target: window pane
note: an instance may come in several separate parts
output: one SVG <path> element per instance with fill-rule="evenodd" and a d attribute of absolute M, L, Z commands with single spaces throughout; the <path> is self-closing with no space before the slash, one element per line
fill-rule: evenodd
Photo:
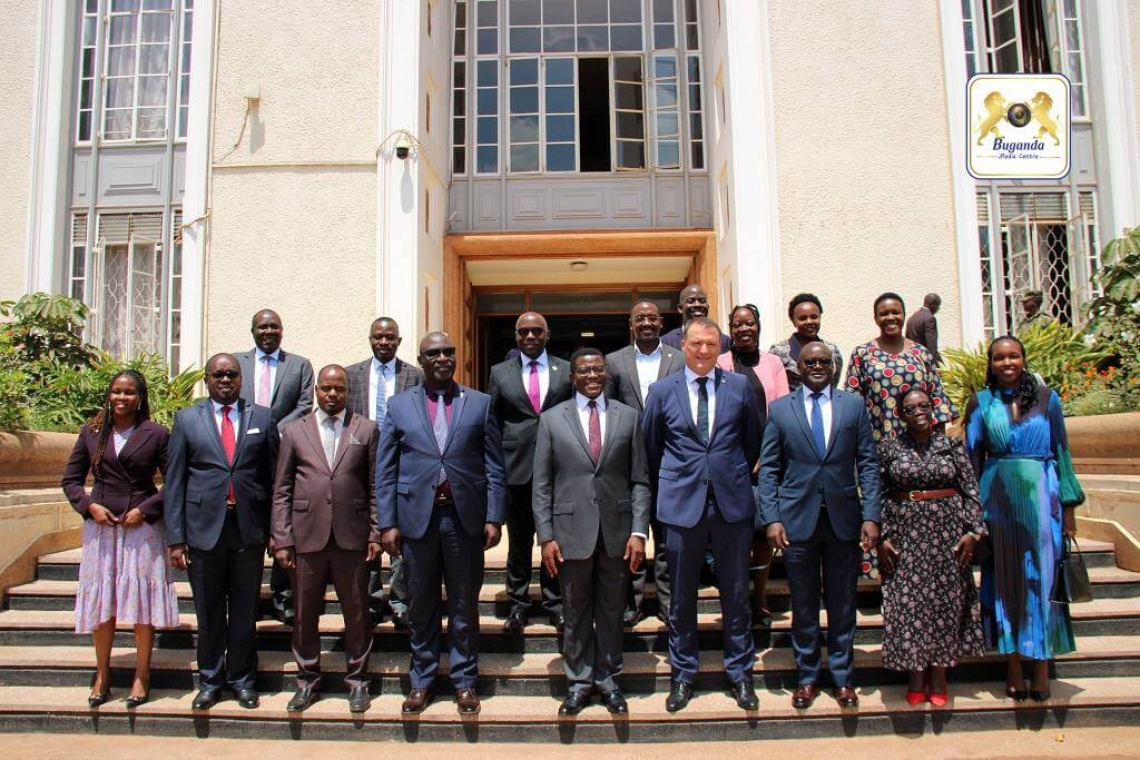
<path fill-rule="evenodd" d="M 477 64 L 477 82 L 478 86 L 495 86 L 498 82 L 498 61 L 479 61 Z"/>
<path fill-rule="evenodd" d="M 691 142 L 691 159 L 692 169 L 697 170 L 704 168 L 704 160 L 703 143 L 697 141 Z"/>
<path fill-rule="evenodd" d="M 142 74 L 160 74 L 166 72 L 168 68 L 168 49 L 164 46 L 149 45 L 141 47 L 140 56 L 140 66 Z"/>
<path fill-rule="evenodd" d="M 90 129 L 92 114 L 88 111 L 82 111 L 79 115 L 78 138 L 80 140 L 90 140 Z"/>
<path fill-rule="evenodd" d="M 698 28 L 696 24 L 686 24 L 685 28 L 686 40 L 686 49 L 689 51 L 694 51 L 699 50 L 699 41 Z"/>
<path fill-rule="evenodd" d="M 675 111 L 670 113 L 659 113 L 657 117 L 657 134 L 662 137 L 669 137 L 679 135 L 679 117 Z"/>
<path fill-rule="evenodd" d="M 654 45 L 655 49 L 670 49 L 676 47 L 675 32 L 673 25 L 657 24 L 654 28 Z"/>
<path fill-rule="evenodd" d="M 128 110 L 105 110 L 105 120 L 104 137 L 109 140 L 126 139 L 130 137 L 131 119 L 131 112 Z"/>
<path fill-rule="evenodd" d="M 497 54 L 498 48 L 498 32 L 496 28 L 490 29 L 480 29 L 477 33 L 477 54 L 482 55 L 492 55 Z"/>
<path fill-rule="evenodd" d="M 497 0 L 479 0 L 477 7 L 477 25 L 483 27 L 498 26 L 498 17 Z"/>
<path fill-rule="evenodd" d="M 94 49 L 89 48 L 83 50 L 82 59 L 81 76 L 84 78 L 92 78 L 94 75 L 94 59 L 95 53 Z"/>
<path fill-rule="evenodd" d="M 454 91 L 453 96 L 453 114 L 456 116 L 464 116 L 466 112 L 466 105 L 465 90 L 459 89 Z"/>
<path fill-rule="evenodd" d="M 546 105 L 547 112 L 552 114 L 561 113 L 574 113 L 574 91 L 573 87 L 549 87 L 546 94 L 547 98 Z"/>
<path fill-rule="evenodd" d="M 617 144 L 617 166 L 621 168 L 632 169 L 640 169 L 645 167 L 644 143 L 640 142 L 620 141 Z"/>
<path fill-rule="evenodd" d="M 680 150 L 679 143 L 675 141 L 661 141 L 657 143 L 657 165 L 660 167 L 680 167 Z"/>
<path fill-rule="evenodd" d="M 640 139 L 644 137 L 644 122 L 643 115 L 639 113 L 621 112 L 616 114 L 617 138 Z"/>
<path fill-rule="evenodd" d="M 534 24 L 536 25 L 540 23 L 540 5 L 539 0 L 510 0 L 510 16 L 509 20 L 512 25 L 527 24 Z"/>
<path fill-rule="evenodd" d="M 462 147 L 455 147 L 453 150 L 453 172 L 457 174 L 466 174 L 466 150 Z"/>
<path fill-rule="evenodd" d="M 107 81 L 107 99 L 106 103 L 108 108 L 116 108 L 131 107 L 133 104 L 134 92 L 134 84 L 133 80 L 127 79 L 112 79 Z"/>
<path fill-rule="evenodd" d="M 477 142 L 481 144 L 494 143 L 498 143 L 498 119 L 495 117 L 482 117 L 477 120 Z"/>
<path fill-rule="evenodd" d="M 546 60 L 546 71 L 545 76 L 547 84 L 573 84 L 574 78 L 574 59 L 565 58 Z"/>
<path fill-rule="evenodd" d="M 658 23 L 663 22 L 670 22 L 674 20 L 674 0 L 653 0 L 653 20 Z"/>
<path fill-rule="evenodd" d="M 644 108 L 642 87 L 639 85 L 619 83 L 615 85 L 615 108 L 622 109 L 641 110 Z"/>
<path fill-rule="evenodd" d="M 700 113 L 693 113 L 690 117 L 690 139 L 697 140 L 703 139 L 703 125 Z"/>
<path fill-rule="evenodd" d="M 547 146 L 547 170 L 551 172 L 575 171 L 575 148 L 573 144 L 557 144 Z"/>
<path fill-rule="evenodd" d="M 676 58 L 670 55 L 657 55 L 654 60 L 654 67 L 655 77 L 660 78 L 672 78 L 677 76 L 677 63 Z"/>
<path fill-rule="evenodd" d="M 135 74 L 135 51 L 134 47 L 113 47 L 108 49 L 108 76 L 129 76 Z"/>
<path fill-rule="evenodd" d="M 143 7 L 146 10 L 171 10 L 173 0 L 144 0 Z"/>
<path fill-rule="evenodd" d="M 509 65 L 510 81 L 511 85 L 524 85 L 537 84 L 538 80 L 538 60 L 534 58 L 522 59 L 512 60 Z"/>
<path fill-rule="evenodd" d="M 510 150 L 510 157 L 511 171 L 515 172 L 538 171 L 539 167 L 539 146 L 535 144 L 533 145 L 512 146 Z"/>
<path fill-rule="evenodd" d="M 610 0 L 610 19 L 611 23 L 641 23 L 641 0 Z"/>
<path fill-rule="evenodd" d="M 457 118 L 453 120 L 453 143 L 460 146 L 466 142 L 465 136 L 466 134 L 466 120 L 462 118 Z"/>
<path fill-rule="evenodd" d="M 517 87 L 511 88 L 510 109 L 511 114 L 530 113 L 536 113 L 538 110 L 538 87 Z"/>
<path fill-rule="evenodd" d="M 636 57 L 623 57 L 614 59 L 614 79 L 618 81 L 633 82 L 642 82 L 642 74 L 641 59 Z"/>
<path fill-rule="evenodd" d="M 572 52 L 574 49 L 574 36 L 573 27 L 567 26 L 543 27 L 543 48 L 544 52 Z"/>
<path fill-rule="evenodd" d="M 139 0 L 112 0 L 111 7 L 112 12 L 136 11 L 139 7 Z"/>
<path fill-rule="evenodd" d="M 109 42 L 111 45 L 128 44 L 135 42 L 136 24 L 136 17 L 132 16 L 123 16 L 121 17 L 113 17 L 110 21 L 110 29 Z"/>
<path fill-rule="evenodd" d="M 139 96 L 138 101 L 140 106 L 165 106 L 167 101 L 167 85 L 168 81 L 165 76 L 157 77 L 139 77 Z"/>
<path fill-rule="evenodd" d="M 543 24 L 572 24 L 574 21 L 574 0 L 543 0 Z"/>
<path fill-rule="evenodd" d="M 145 43 L 164 42 L 168 42 L 170 38 L 170 31 L 172 16 L 168 14 L 142 14 L 141 35 L 141 41 Z"/>
<path fill-rule="evenodd" d="M 483 146 L 478 148 L 477 153 L 477 171 L 480 173 L 494 173 L 498 171 L 498 148 L 494 146 Z"/>
<path fill-rule="evenodd" d="M 482 114 L 498 114 L 498 90 L 493 89 L 479 89 L 477 96 L 477 113 Z"/>
<path fill-rule="evenodd" d="M 577 36 L 577 49 L 580 51 L 604 51 L 608 49 L 608 27 L 604 26 L 579 26 Z"/>
<path fill-rule="evenodd" d="M 607 4 L 607 0 L 577 0 L 576 4 L 577 8 L 577 21 L 579 24 L 588 23 L 605 23 L 608 21 Z"/>
<path fill-rule="evenodd" d="M 548 116 L 546 120 L 546 138 L 548 142 L 567 142 L 574 140 L 575 130 L 575 122 L 573 116 Z"/>
<path fill-rule="evenodd" d="M 678 100 L 676 85 L 670 84 L 658 84 L 656 89 L 657 108 L 667 108 L 676 107 Z"/>
<path fill-rule="evenodd" d="M 611 49 L 615 51 L 638 51 L 642 49 L 642 27 L 638 25 L 634 26 L 614 26 L 611 30 Z"/>
<path fill-rule="evenodd" d="M 513 143 L 521 143 L 538 142 L 539 138 L 539 118 L 537 115 L 515 116 L 510 118 L 510 141 Z"/>
<path fill-rule="evenodd" d="M 142 138 L 160 138 L 165 136 L 165 107 L 160 108 L 139 108 L 137 116 L 137 137 Z"/>
<path fill-rule="evenodd" d="M 537 27 L 532 28 L 516 29 L 510 29 L 510 52 L 515 53 L 533 53 L 540 52 L 541 48 L 541 30 Z"/>

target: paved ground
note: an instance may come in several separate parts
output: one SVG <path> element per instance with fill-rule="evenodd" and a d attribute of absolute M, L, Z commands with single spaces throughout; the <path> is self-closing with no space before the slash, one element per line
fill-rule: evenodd
<path fill-rule="evenodd" d="M 525 753 L 526 757 L 595 758 L 603 751 L 607 760 L 625 758 L 691 758 L 695 752 L 707 755 L 830 758 L 843 754 L 867 757 L 978 758 L 1068 757 L 1127 758 L 1140 757 L 1140 727 L 1071 729 L 1064 731 L 1004 731 L 926 735 L 919 737 L 865 737 L 765 742 L 704 742 L 693 744 L 559 747 L 533 744 L 495 745 L 424 744 L 416 745 L 385 743 L 381 750 L 385 758 L 441 756 L 462 751 L 465 758 L 500 758 L 507 753 Z M 166 760 L 178 758 L 247 758 L 251 755 L 293 758 L 358 758 L 370 748 L 361 742 L 296 742 L 255 740 L 199 739 L 51 734 L 0 734 L 0 753 L 9 758 L 111 758 L 160 756 Z"/>

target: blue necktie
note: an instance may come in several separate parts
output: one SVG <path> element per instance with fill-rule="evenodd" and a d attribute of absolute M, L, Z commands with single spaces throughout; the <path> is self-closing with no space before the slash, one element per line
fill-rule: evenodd
<path fill-rule="evenodd" d="M 707 445 L 709 441 L 710 434 L 709 427 L 709 402 L 707 385 L 709 377 L 697 377 L 698 389 L 697 428 L 703 442 Z"/>
<path fill-rule="evenodd" d="M 379 368 L 377 383 L 377 388 L 375 404 L 375 416 L 374 421 L 379 425 L 383 423 L 386 413 L 386 395 L 387 383 L 386 379 L 387 365 L 381 364 Z"/>
<path fill-rule="evenodd" d="M 821 460 L 826 454 L 826 443 L 824 431 L 824 423 L 820 401 L 824 394 L 821 392 L 814 392 L 810 395 L 812 400 L 811 427 L 814 441 Z"/>

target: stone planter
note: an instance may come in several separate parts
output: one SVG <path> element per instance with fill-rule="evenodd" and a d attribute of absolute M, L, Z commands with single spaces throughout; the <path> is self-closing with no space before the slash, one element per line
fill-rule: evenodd
<path fill-rule="evenodd" d="M 1065 422 L 1076 471 L 1085 474 L 1140 475 L 1140 412 L 1118 414 L 1067 418 Z"/>
<path fill-rule="evenodd" d="M 58 487 L 65 466 L 77 438 L 76 434 L 44 432 L 18 432 L 14 433 L 0 433 L 0 490 Z"/>

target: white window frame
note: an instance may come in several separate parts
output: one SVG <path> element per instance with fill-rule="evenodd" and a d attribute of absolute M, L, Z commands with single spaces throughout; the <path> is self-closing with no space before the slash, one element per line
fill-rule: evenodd
<path fill-rule="evenodd" d="M 142 2 L 137 10 L 127 11 L 113 11 L 114 0 L 105 0 L 106 6 L 100 41 L 104 51 L 101 75 L 103 80 L 100 122 L 98 126 L 100 141 L 108 143 L 144 143 L 165 142 L 171 133 L 171 98 L 177 95 L 171 91 L 172 78 L 176 82 L 178 77 L 172 77 L 176 46 L 181 59 L 181 39 L 179 17 L 182 6 L 181 0 L 171 0 L 171 10 L 148 10 Z M 158 79 L 158 75 L 142 75 L 140 67 L 144 45 L 156 48 L 160 43 L 143 43 L 141 38 L 144 18 L 149 15 L 167 15 L 169 19 L 169 34 L 166 42 L 165 101 L 162 105 L 140 105 L 141 81 L 147 78 Z M 129 134 L 124 137 L 107 137 L 107 119 L 111 112 L 128 111 L 126 107 L 110 107 L 111 84 L 112 80 L 130 80 L 133 84 L 131 100 Z M 123 48 L 134 47 L 134 68 L 132 74 L 113 76 L 110 72 L 111 48 Z M 117 18 L 126 18 L 135 17 L 134 41 L 125 45 L 112 45 L 110 37 L 113 21 Z M 139 110 L 161 110 L 163 125 L 162 135 L 139 136 Z"/>

